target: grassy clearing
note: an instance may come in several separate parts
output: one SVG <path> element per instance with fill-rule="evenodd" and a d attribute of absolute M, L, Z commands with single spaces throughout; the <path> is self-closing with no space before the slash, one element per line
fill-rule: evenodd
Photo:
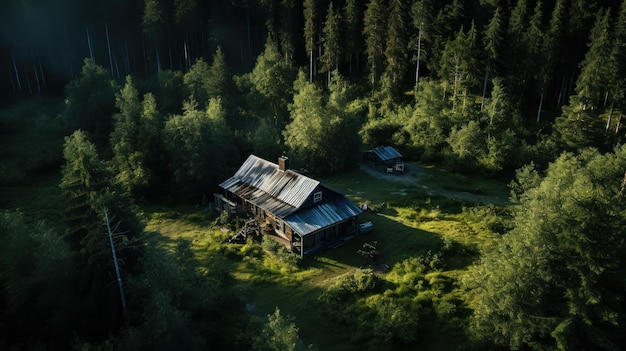
<path fill-rule="evenodd" d="M 234 233 L 213 224 L 215 216 L 193 208 L 188 209 L 163 207 L 146 209 L 147 231 L 162 237 L 160 242 L 174 251 L 181 240 L 190 242 L 199 262 L 207 266 L 198 270 L 209 269 L 208 265 L 228 271 L 235 277 L 238 294 L 246 302 L 249 311 L 263 318 L 277 307 L 284 313 L 295 317 L 301 336 L 306 343 L 313 343 L 321 350 L 353 350 L 355 346 L 350 341 L 350 331 L 334 325 L 319 310 L 317 297 L 340 277 L 345 276 L 359 268 L 371 266 L 372 262 L 358 253 L 365 243 L 374 244 L 381 253 L 380 262 L 391 268 L 398 262 L 413 257 L 423 257 L 436 267 L 437 275 L 428 278 L 454 282 L 438 299 L 465 302 L 468 298 L 457 283 L 477 257 L 477 248 L 491 241 L 496 235 L 468 214 L 466 209 L 470 204 L 440 196 L 430 196 L 420 187 L 377 179 L 360 170 L 355 170 L 346 174 L 321 180 L 325 183 L 343 192 L 357 204 L 367 203 L 372 210 L 363 214 L 359 221 L 373 221 L 374 233 L 357 237 L 340 247 L 303 259 L 296 269 L 277 256 L 263 256 L 254 245 L 228 245 L 224 250 L 222 244 Z M 429 333 L 420 343 L 427 349 L 445 349 L 454 348 L 465 341 L 460 328 L 450 329 L 450 322 L 446 326 L 435 323 L 428 327 Z M 501 184 L 488 186 L 495 192 L 505 185 Z M 378 270 L 378 274 L 384 279 L 386 272 Z M 481 183 L 472 181 L 471 187 Z M 453 323 L 463 325 L 461 320 Z"/>

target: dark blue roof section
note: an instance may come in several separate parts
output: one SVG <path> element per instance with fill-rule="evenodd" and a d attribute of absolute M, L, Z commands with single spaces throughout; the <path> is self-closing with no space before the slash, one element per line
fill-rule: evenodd
<path fill-rule="evenodd" d="M 334 224 L 346 221 L 356 216 L 362 212 L 356 205 L 342 196 L 333 196 L 330 200 L 322 204 L 309 208 L 303 209 L 292 214 L 284 219 L 285 223 L 291 227 L 296 233 L 302 236 L 307 235 Z"/>
<path fill-rule="evenodd" d="M 390 146 L 379 146 L 375 148 L 367 151 L 368 153 L 372 153 L 376 155 L 379 159 L 383 161 L 387 161 L 396 159 L 404 157 L 396 150 L 396 149 Z"/>

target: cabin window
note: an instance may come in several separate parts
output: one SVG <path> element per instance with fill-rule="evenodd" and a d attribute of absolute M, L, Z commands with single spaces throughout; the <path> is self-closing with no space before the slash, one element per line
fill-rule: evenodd
<path fill-rule="evenodd" d="M 275 230 L 280 232 L 284 231 L 283 230 L 282 222 L 278 219 L 276 219 L 275 222 Z"/>
<path fill-rule="evenodd" d="M 314 202 L 318 202 L 322 200 L 322 192 L 320 191 L 315 193 L 314 194 Z"/>

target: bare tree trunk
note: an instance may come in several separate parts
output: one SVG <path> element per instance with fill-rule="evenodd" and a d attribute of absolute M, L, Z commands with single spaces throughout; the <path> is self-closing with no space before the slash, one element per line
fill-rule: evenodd
<path fill-rule="evenodd" d="M 557 102 L 557 107 L 560 107 L 561 105 L 562 99 L 565 92 L 566 77 L 564 76 L 562 80 L 561 88 L 560 88 L 558 97 Z"/>
<path fill-rule="evenodd" d="M 13 66 L 15 73 L 16 78 L 19 89 L 20 91 L 22 88 L 21 83 L 18 70 L 17 67 L 14 55 L 13 56 L 13 52 L 12 55 L 12 60 Z"/>
<path fill-rule="evenodd" d="M 37 70 L 36 64 L 33 61 L 33 69 L 37 86 L 37 89 L 38 93 L 41 93 L 41 87 Z"/>
<path fill-rule="evenodd" d="M 113 235 L 110 224 L 107 211 L 104 208 L 106 224 L 112 253 L 112 254 L 116 275 L 117 280 L 122 304 L 123 314 L 125 318 L 127 315 L 127 308 L 125 296 L 122 283 L 120 271 L 116 254 L 115 247 L 113 240 Z"/>
<path fill-rule="evenodd" d="M 619 130 L 621 126 L 622 116 L 622 114 L 620 114 L 618 121 L 616 125 L 615 134 L 618 134 Z"/>
<path fill-rule="evenodd" d="M 608 132 L 608 128 L 609 129 L 612 117 L 613 110 L 613 106 L 612 105 L 609 114 L 607 118 L 607 122 L 605 128 L 605 136 Z"/>
<path fill-rule="evenodd" d="M 156 61 L 157 65 L 157 71 L 159 75 L 161 72 L 161 66 L 160 57 L 159 53 L 158 48 L 155 48 Z"/>
<path fill-rule="evenodd" d="M 489 76 L 489 69 L 486 70 L 486 72 L 483 87 L 482 97 L 481 102 L 480 111 L 482 111 L 484 107 L 484 102 L 486 94 L 488 78 Z"/>
<path fill-rule="evenodd" d="M 312 82 L 313 80 L 313 50 L 311 50 L 309 54 L 309 64 L 310 66 L 309 82 Z"/>
<path fill-rule="evenodd" d="M 455 72 L 454 78 L 453 89 L 453 104 L 452 111 L 455 111 L 456 102 L 457 96 L 457 90 L 458 76 L 458 72 Z"/>
<path fill-rule="evenodd" d="M 30 81 L 28 74 L 28 71 L 25 67 L 24 70 L 24 76 L 26 80 L 28 89 L 31 96 L 33 93 L 33 92 Z"/>
<path fill-rule="evenodd" d="M 418 47 L 417 52 L 416 67 L 415 84 L 417 85 L 419 81 L 419 71 L 420 67 L 421 51 L 421 24 L 420 27 L 418 30 Z"/>
<path fill-rule="evenodd" d="M 184 52 L 185 68 L 184 70 L 185 72 L 189 70 L 190 66 L 189 62 L 189 55 L 187 41 L 186 39 L 184 42 Z"/>
<path fill-rule="evenodd" d="M 119 80 L 120 76 L 119 68 L 117 60 L 116 55 L 113 55 L 115 71 L 116 71 L 116 75 Z"/>
<path fill-rule="evenodd" d="M 88 28 L 86 28 L 87 41 L 88 43 L 89 53 L 91 61 L 95 63 L 95 57 L 92 44 L 91 39 Z"/>
<path fill-rule="evenodd" d="M 38 61 L 40 74 L 44 90 L 46 87 L 46 83 L 44 73 L 42 67 L 41 60 Z"/>
<path fill-rule="evenodd" d="M 540 99 L 539 107 L 538 108 L 536 121 L 537 125 L 539 123 L 542 110 L 543 101 L 544 97 L 544 94 L 541 94 Z"/>
<path fill-rule="evenodd" d="M 106 21 L 105 23 L 105 31 L 106 35 L 108 52 L 109 56 L 110 68 L 112 76 L 114 76 L 114 71 L 112 55 L 111 47 L 108 29 L 108 25 Z"/>

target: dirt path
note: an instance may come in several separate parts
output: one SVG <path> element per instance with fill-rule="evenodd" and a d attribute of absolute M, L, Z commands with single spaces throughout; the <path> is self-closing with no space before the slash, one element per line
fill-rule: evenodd
<path fill-rule="evenodd" d="M 368 174 L 373 177 L 391 182 L 402 183 L 424 189 L 429 195 L 433 194 L 437 195 L 469 202 L 488 204 L 492 204 L 500 206 L 509 205 L 508 200 L 501 199 L 486 195 L 475 194 L 468 192 L 453 191 L 434 187 L 430 187 L 424 184 L 423 179 L 429 175 L 429 171 L 422 167 L 413 164 L 405 163 L 405 174 L 388 174 L 371 167 L 364 163 L 360 163 L 359 167 Z"/>

